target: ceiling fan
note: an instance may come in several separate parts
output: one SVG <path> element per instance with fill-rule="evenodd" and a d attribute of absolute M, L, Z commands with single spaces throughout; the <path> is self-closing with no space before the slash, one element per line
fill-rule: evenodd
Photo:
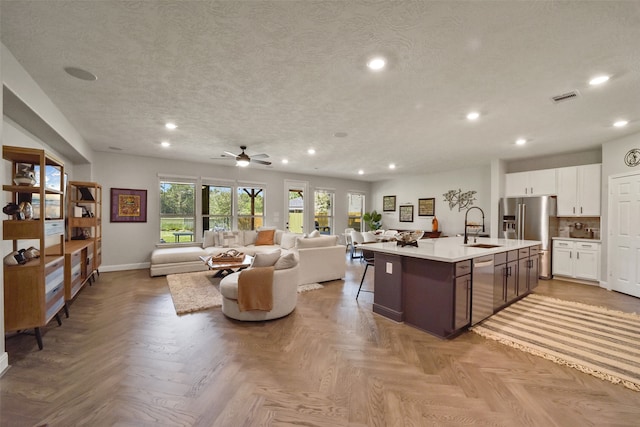
<path fill-rule="evenodd" d="M 236 159 L 236 166 L 244 167 L 248 166 L 250 162 L 266 165 L 271 165 L 271 162 L 262 160 L 258 160 L 260 159 L 270 157 L 266 154 L 258 154 L 250 156 L 245 153 L 245 150 L 248 148 L 245 146 L 240 146 L 242 151 L 240 154 L 236 154 L 226 151 L 221 156 L 221 158 L 226 159 Z"/>

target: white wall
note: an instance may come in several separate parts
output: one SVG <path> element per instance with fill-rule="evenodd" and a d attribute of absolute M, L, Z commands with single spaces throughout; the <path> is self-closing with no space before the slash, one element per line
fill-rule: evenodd
<path fill-rule="evenodd" d="M 103 186 L 103 261 L 101 270 L 106 271 L 134 268 L 147 268 L 151 253 L 159 239 L 160 230 L 159 211 L 159 175 L 212 178 L 242 182 L 254 182 L 266 185 L 265 202 L 266 225 L 271 225 L 283 229 L 286 216 L 284 211 L 285 201 L 284 180 L 308 181 L 309 185 L 309 200 L 312 200 L 313 191 L 318 188 L 335 190 L 335 221 L 334 228 L 338 234 L 347 227 L 347 192 L 358 191 L 369 195 L 371 184 L 367 182 L 306 175 L 289 174 L 252 167 L 244 168 L 217 166 L 165 159 L 130 156 L 116 153 L 98 152 L 94 155 L 94 180 Z M 110 188 L 112 188 L 147 189 L 147 223 L 110 223 Z M 313 225 L 313 202 L 307 212 L 309 222 Z"/>
<path fill-rule="evenodd" d="M 466 208 L 460 211 L 456 205 L 452 210 L 444 199 L 444 194 L 451 190 L 456 190 L 460 189 L 464 192 L 473 190 L 477 191 L 473 205 L 482 208 L 485 214 L 486 233 L 490 232 L 492 214 L 491 203 L 491 167 L 487 165 L 481 167 L 453 170 L 440 173 L 406 176 L 401 176 L 395 179 L 372 183 L 372 197 L 369 204 L 370 209 L 374 209 L 383 214 L 382 225 L 384 229 L 417 229 L 430 231 L 432 226 L 432 217 L 424 217 L 418 216 L 418 198 L 435 198 L 435 215 L 438 219 L 440 231 L 444 234 L 451 236 L 464 233 L 464 219 Z M 398 205 L 412 204 L 414 208 L 414 222 L 399 222 Z M 383 196 L 396 195 L 396 212 L 382 212 L 382 206 Z M 477 221 L 481 220 L 481 213 L 474 209 L 469 215 L 469 220 Z"/>
<path fill-rule="evenodd" d="M 5 350 L 5 346 L 4 339 L 2 339 L 0 343 L 0 376 L 8 367 L 8 356 Z M 4 280 L 2 280 L 2 286 L 0 286 L 0 319 L 3 319 L 0 323 L 0 334 L 4 338 Z M 3 124 L 0 120 L 0 145 L 4 145 L 4 139 L 1 135 L 3 134 Z M 0 178 L 5 176 L 4 160 L 0 164 Z M 4 191 L 0 198 L 0 205 L 5 206 L 6 204 Z M 0 92 L 0 116 L 3 108 L 3 94 Z M 0 51 L 0 81 L 2 81 L 2 55 Z M 0 263 L 0 276 L 4 279 L 3 263 Z M 3 233 L 3 224 L 0 220 L 0 233 Z M 3 177 L 2 184 L 6 183 Z M 3 250 L 3 257 L 5 252 Z"/>
<path fill-rule="evenodd" d="M 632 148 L 640 149 L 640 133 L 636 133 L 619 139 L 604 143 L 602 146 L 602 196 L 601 203 L 602 207 L 601 226 L 601 237 L 602 241 L 601 254 L 601 280 L 606 287 L 609 275 L 607 262 L 608 250 L 608 208 L 609 198 L 608 177 L 623 173 L 635 172 L 640 173 L 640 166 L 632 167 L 627 166 L 624 161 L 625 154 Z"/>

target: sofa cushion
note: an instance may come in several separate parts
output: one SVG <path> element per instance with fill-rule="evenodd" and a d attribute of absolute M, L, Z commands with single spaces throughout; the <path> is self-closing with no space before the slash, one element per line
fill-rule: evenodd
<path fill-rule="evenodd" d="M 281 256 L 276 262 L 274 266 L 275 270 L 280 270 L 287 269 L 295 267 L 298 263 L 297 259 L 294 254 L 290 252 Z"/>
<path fill-rule="evenodd" d="M 314 238 L 322 236 L 321 235 L 319 231 L 320 230 L 315 230 L 308 234 L 309 239 L 310 238 Z"/>
<path fill-rule="evenodd" d="M 338 235 L 331 235 L 329 236 L 322 236 L 314 238 L 302 238 L 298 237 L 296 240 L 296 246 L 298 249 L 309 248 L 313 248 L 334 246 L 338 244 Z"/>
<path fill-rule="evenodd" d="M 297 237 L 302 237 L 302 234 L 292 233 L 290 233 L 286 232 L 288 233 L 283 233 L 282 236 L 280 245 L 282 249 L 291 249 L 295 247 Z"/>
<path fill-rule="evenodd" d="M 151 257 L 151 265 L 196 261 L 200 261 L 198 257 L 206 254 L 204 250 L 200 247 L 192 246 L 187 247 L 176 247 L 160 248 L 153 250 Z"/>
<path fill-rule="evenodd" d="M 255 243 L 256 246 L 265 245 L 274 245 L 274 242 L 275 230 L 259 230 L 257 236 Z"/>
<path fill-rule="evenodd" d="M 265 267 L 274 266 L 280 257 L 281 253 L 280 249 L 271 252 L 261 253 L 256 253 L 256 254 L 251 265 L 252 268 L 257 267 Z"/>

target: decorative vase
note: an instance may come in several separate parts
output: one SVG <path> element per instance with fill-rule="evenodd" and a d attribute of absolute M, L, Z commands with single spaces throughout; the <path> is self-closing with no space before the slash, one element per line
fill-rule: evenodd
<path fill-rule="evenodd" d="M 437 232 L 439 227 L 437 216 L 436 218 L 435 215 L 432 221 L 432 230 L 433 232 Z"/>
<path fill-rule="evenodd" d="M 33 218 L 33 208 L 31 203 L 26 201 L 20 203 L 19 208 L 23 215 L 23 219 L 28 220 Z"/>

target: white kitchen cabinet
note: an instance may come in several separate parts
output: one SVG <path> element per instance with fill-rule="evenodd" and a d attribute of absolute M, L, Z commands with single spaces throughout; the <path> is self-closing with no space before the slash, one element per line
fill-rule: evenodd
<path fill-rule="evenodd" d="M 599 281 L 600 251 L 600 243 L 587 241 L 554 239 L 553 248 L 553 275 L 591 281 Z"/>
<path fill-rule="evenodd" d="M 593 164 L 571 167 L 559 168 L 557 174 L 558 191 L 557 204 L 558 216 L 600 216 L 601 212 L 600 195 L 601 197 L 601 164 Z"/>
<path fill-rule="evenodd" d="M 547 169 L 541 170 L 512 173 L 506 174 L 506 184 L 505 193 L 506 197 L 538 196 L 543 195 L 554 195 L 557 193 L 556 174 L 556 169 Z"/>

